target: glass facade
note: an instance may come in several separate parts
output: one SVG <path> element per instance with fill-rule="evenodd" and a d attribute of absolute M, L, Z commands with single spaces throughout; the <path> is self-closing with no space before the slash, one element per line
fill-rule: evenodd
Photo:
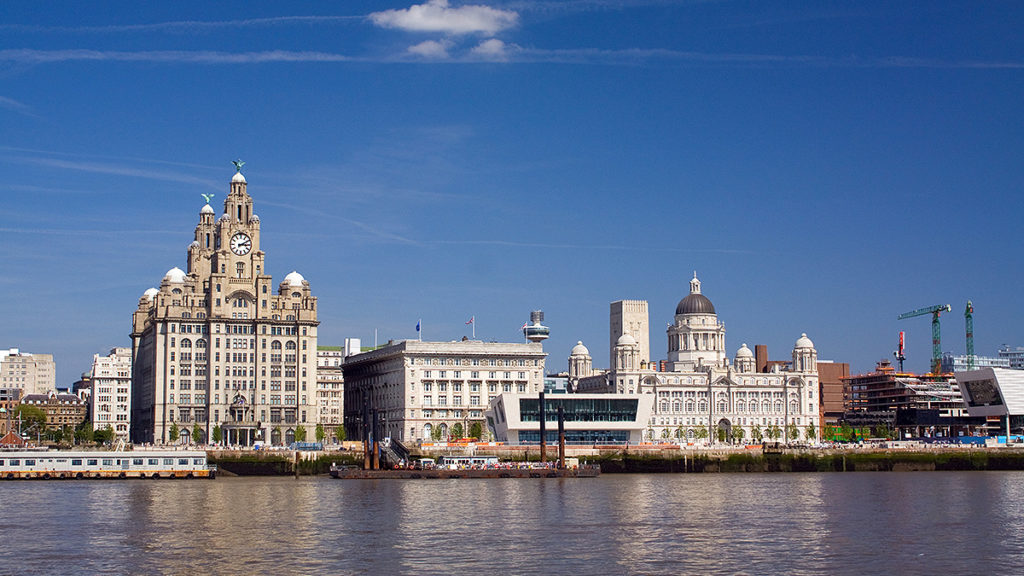
<path fill-rule="evenodd" d="M 596 399 L 592 398 L 583 399 L 567 397 L 545 398 L 545 420 L 549 422 L 557 422 L 557 411 L 559 406 L 563 407 L 565 422 L 635 422 L 639 403 L 637 399 L 607 398 Z M 539 398 L 520 398 L 520 416 L 522 422 L 538 422 L 540 418 Z M 533 441 L 539 441 L 539 436 Z"/>
<path fill-rule="evenodd" d="M 595 430 L 566 430 L 565 435 L 567 444 L 614 444 L 627 443 L 629 431 Z M 521 431 L 519 435 L 519 443 L 524 444 L 538 444 L 540 440 L 540 431 Z M 547 430 L 545 435 L 548 444 L 557 444 L 558 440 L 557 430 Z"/>

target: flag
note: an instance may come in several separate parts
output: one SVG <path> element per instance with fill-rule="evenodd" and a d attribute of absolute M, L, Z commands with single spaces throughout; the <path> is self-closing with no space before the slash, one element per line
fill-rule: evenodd
<path fill-rule="evenodd" d="M 421 328 L 421 321 L 418 320 L 417 324 L 416 325 L 416 331 L 419 332 L 420 332 Z"/>
<path fill-rule="evenodd" d="M 473 316 L 469 320 L 464 323 L 467 325 L 474 324 L 475 316 Z"/>
<path fill-rule="evenodd" d="M 528 323 L 524 323 L 522 327 L 521 326 L 521 330 L 525 330 L 528 326 Z"/>

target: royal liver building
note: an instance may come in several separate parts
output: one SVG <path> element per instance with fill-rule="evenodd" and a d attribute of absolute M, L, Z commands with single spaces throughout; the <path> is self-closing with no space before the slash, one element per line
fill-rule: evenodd
<path fill-rule="evenodd" d="M 667 360 L 653 363 L 644 353 L 648 330 L 647 306 L 645 301 L 622 301 L 611 304 L 611 369 L 604 372 L 594 371 L 588 349 L 580 341 L 569 356 L 569 378 L 576 391 L 654 395 L 654 410 L 645 433 L 645 440 L 727 442 L 771 440 L 816 440 L 820 433 L 817 351 L 806 333 L 796 340 L 790 361 L 759 361 L 745 343 L 740 347 L 731 362 L 727 357 L 724 324 L 719 321 L 713 304 L 701 291 L 701 283 L 695 275 L 690 282 L 690 293 L 678 303 L 674 320 L 667 328 Z"/>
<path fill-rule="evenodd" d="M 317 299 L 311 295 L 309 283 L 297 272 L 289 273 L 275 290 L 265 265 L 265 254 L 260 248 L 260 219 L 254 212 L 239 160 L 219 219 L 208 203 L 202 207 L 192 243 L 188 247 L 186 272 L 174 266 L 164 277 L 159 288 L 146 289 L 133 316 L 133 380 L 131 436 L 134 443 L 169 442 L 171 429 L 177 427 L 182 441 L 207 442 L 218 425 L 226 443 L 248 445 L 260 440 L 282 445 L 293 441 L 298 426 L 315 426 L 316 402 Z"/>

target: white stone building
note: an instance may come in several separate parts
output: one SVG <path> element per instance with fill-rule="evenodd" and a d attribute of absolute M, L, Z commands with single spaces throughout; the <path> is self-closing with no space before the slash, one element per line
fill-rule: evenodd
<path fill-rule="evenodd" d="M 375 350 L 347 357 L 343 366 L 345 385 L 345 426 L 349 440 L 361 440 L 364 409 L 377 411 L 379 424 L 378 437 L 390 437 L 403 441 L 429 441 L 438 429 L 442 438 L 447 438 L 453 426 L 460 424 L 466 432 L 476 422 L 483 422 L 483 414 L 492 399 L 503 393 L 536 394 L 543 390 L 545 355 L 541 343 L 501 343 L 474 341 L 425 342 L 406 340 L 384 346 Z"/>
<path fill-rule="evenodd" d="M 20 389 L 22 396 L 33 394 L 47 394 L 55 389 L 55 363 L 51 354 L 37 354 L 21 352 L 17 347 L 4 350 L 0 350 L 0 389 Z"/>
<path fill-rule="evenodd" d="M 133 316 L 133 369 L 131 435 L 133 442 L 168 442 L 173 426 L 180 431 L 199 429 L 200 442 L 211 438 L 214 428 L 220 426 L 225 443 L 250 446 L 259 439 L 276 445 L 291 443 L 300 425 L 311 439 L 318 409 L 316 398 L 317 302 L 306 280 L 296 271 L 285 276 L 275 293 L 260 245 L 261 221 L 254 211 L 245 179 L 239 170 L 232 179 L 222 215 L 218 218 L 210 204 L 203 206 L 187 254 L 187 272 L 175 267 L 168 271 L 158 288 L 146 289 Z"/>
<path fill-rule="evenodd" d="M 643 393 L 655 396 L 654 408 L 648 426 L 647 439 L 668 441 L 697 440 L 706 435 L 710 442 L 750 440 L 759 434 L 766 440 L 775 432 L 782 441 L 796 432 L 800 440 L 816 439 L 820 433 L 817 362 L 817 351 L 804 333 L 795 343 L 790 368 L 785 370 L 774 364 L 771 372 L 757 373 L 753 352 L 743 343 L 731 363 L 726 355 L 725 326 L 719 321 L 713 304 L 701 291 L 701 284 L 695 275 L 690 284 L 690 293 L 678 303 L 673 323 L 667 327 L 667 372 L 657 371 L 658 363 L 644 361 L 638 341 L 628 333 L 621 334 L 612 349 L 612 366 L 608 372 L 578 379 L 577 391 L 626 394 Z M 575 365 L 586 366 L 586 359 L 578 344 L 570 358 L 570 378 Z"/>
<path fill-rule="evenodd" d="M 130 347 L 116 347 L 106 357 L 95 353 L 90 374 L 92 382 L 91 393 L 88 398 L 93 429 L 97 430 L 109 427 L 113 430 L 116 439 L 128 441 L 130 432 L 132 352 Z"/>
<path fill-rule="evenodd" d="M 334 428 L 343 423 L 344 389 L 344 380 L 342 368 L 345 355 L 344 347 L 339 346 L 317 346 L 317 386 L 316 391 L 318 408 L 317 422 L 324 426 L 327 437 L 332 437 Z"/>

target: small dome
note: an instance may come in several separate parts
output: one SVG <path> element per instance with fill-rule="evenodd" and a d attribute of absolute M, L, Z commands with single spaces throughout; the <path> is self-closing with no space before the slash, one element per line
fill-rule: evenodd
<path fill-rule="evenodd" d="M 742 358 L 753 358 L 754 356 L 753 352 L 749 349 L 745 343 L 744 343 L 735 355 L 737 359 Z"/>
<path fill-rule="evenodd" d="M 148 301 L 152 301 L 155 296 L 159 294 L 159 290 L 151 287 L 144 292 L 144 296 Z"/>
<path fill-rule="evenodd" d="M 806 333 L 802 333 L 801 337 L 797 340 L 794 347 L 799 349 L 802 348 L 814 348 L 813 342 L 807 337 Z"/>
<path fill-rule="evenodd" d="M 245 178 L 240 171 L 236 172 L 231 181 L 233 183 L 246 183 L 246 179 Z"/>
<path fill-rule="evenodd" d="M 190 244 L 190 248 L 198 248 L 200 247 L 200 243 L 198 241 L 194 241 Z"/>
<path fill-rule="evenodd" d="M 223 213 L 218 219 L 218 223 L 228 220 L 229 220 L 229 216 L 227 213 Z"/>
<path fill-rule="evenodd" d="M 175 267 L 168 271 L 165 275 L 164 279 L 172 283 L 183 283 L 186 277 L 186 273 L 179 268 Z"/>
<path fill-rule="evenodd" d="M 303 286 L 304 277 L 295 270 L 287 275 L 284 279 L 285 283 L 290 286 L 299 287 Z"/>
<path fill-rule="evenodd" d="M 627 333 L 620 336 L 616 342 L 616 346 L 636 346 L 638 342 L 629 334 Z"/>
<path fill-rule="evenodd" d="M 587 347 L 583 345 L 582 341 L 578 341 L 571 351 L 571 356 L 588 356 L 590 355 L 589 351 Z"/>
<path fill-rule="evenodd" d="M 260 219 L 258 215 L 254 214 L 253 214 L 251 218 L 251 221 L 256 222 L 260 222 Z"/>
<path fill-rule="evenodd" d="M 200 214 L 215 214 L 214 210 L 209 204 L 205 204 L 201 209 Z"/>

